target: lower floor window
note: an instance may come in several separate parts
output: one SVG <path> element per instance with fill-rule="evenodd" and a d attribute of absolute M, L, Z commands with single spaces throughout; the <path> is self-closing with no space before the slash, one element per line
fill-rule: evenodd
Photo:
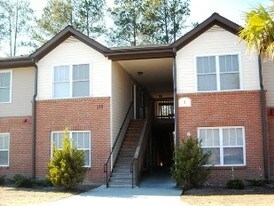
<path fill-rule="evenodd" d="M 8 133 L 0 133 L 0 166 L 9 166 L 9 155 L 10 139 L 10 134 Z"/>
<path fill-rule="evenodd" d="M 90 167 L 91 163 L 91 143 L 90 132 L 88 131 L 70 131 L 69 133 L 68 131 L 69 137 L 72 141 L 72 146 L 80 150 L 84 151 L 85 155 L 85 167 Z M 51 144 L 52 150 L 51 150 L 53 155 L 53 146 L 54 146 L 59 149 L 62 149 L 62 145 L 63 143 L 62 139 L 64 134 L 64 132 L 52 132 L 51 138 L 52 138 Z"/>
<path fill-rule="evenodd" d="M 246 164 L 245 157 L 246 156 L 245 149 L 245 134 L 244 127 L 208 127 L 198 128 L 198 137 L 201 141 L 201 147 L 205 152 L 209 151 L 211 152 L 210 163 L 216 166 L 242 166 Z"/>

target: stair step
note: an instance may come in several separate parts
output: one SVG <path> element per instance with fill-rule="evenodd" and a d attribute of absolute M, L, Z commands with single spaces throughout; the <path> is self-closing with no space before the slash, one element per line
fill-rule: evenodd
<path fill-rule="evenodd" d="M 114 180 L 126 178 L 130 178 L 131 180 L 132 176 L 132 173 L 113 173 L 111 177 L 113 181 Z"/>
<path fill-rule="evenodd" d="M 132 185 L 132 179 L 131 166 L 134 156 L 140 137 L 144 124 L 144 120 L 134 120 L 132 121 L 131 121 L 127 130 L 118 155 L 115 163 L 113 169 L 110 179 L 109 186 L 114 187 L 131 187 Z"/>

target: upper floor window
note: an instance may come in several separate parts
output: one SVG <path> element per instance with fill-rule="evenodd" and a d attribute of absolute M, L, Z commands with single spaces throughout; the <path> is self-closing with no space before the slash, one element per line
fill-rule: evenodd
<path fill-rule="evenodd" d="M 1 72 L 0 70 L 0 103 L 10 103 L 11 101 L 11 71 L 7 71 Z"/>
<path fill-rule="evenodd" d="M 81 64 L 77 65 L 73 65 L 71 66 L 67 65 L 55 66 L 54 69 L 54 86 L 53 97 L 56 98 L 82 97 L 86 97 L 90 95 L 90 73 L 89 64 Z"/>
<path fill-rule="evenodd" d="M 231 90 L 236 90 L 240 89 L 240 78 L 239 59 L 239 55 L 222 55 L 218 56 L 211 56 L 197 57 L 197 91 L 210 91 Z"/>
<path fill-rule="evenodd" d="M 211 151 L 210 164 L 218 166 L 240 166 L 245 165 L 245 142 L 244 127 L 226 127 L 198 128 L 198 136 L 201 141 L 201 146 L 204 151 Z"/>
<path fill-rule="evenodd" d="M 9 140 L 10 138 L 9 133 L 0 133 L 0 166 L 9 166 Z"/>
<path fill-rule="evenodd" d="M 69 137 L 72 141 L 72 146 L 80 150 L 84 151 L 85 157 L 85 167 L 90 167 L 91 163 L 90 157 L 91 155 L 91 143 L 90 132 L 88 131 L 70 131 L 69 133 Z M 62 149 L 63 142 L 62 137 L 63 139 L 64 132 L 52 132 L 52 139 L 51 143 L 52 149 L 52 155 L 53 153 L 53 146 L 54 146 L 58 149 Z"/>

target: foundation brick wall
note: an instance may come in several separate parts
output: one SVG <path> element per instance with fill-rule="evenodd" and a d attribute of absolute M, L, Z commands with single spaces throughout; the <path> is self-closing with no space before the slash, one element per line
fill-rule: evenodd
<path fill-rule="evenodd" d="M 9 162 L 9 167 L 0 167 L 0 175 L 4 175 L 8 178 L 12 178 L 15 174 L 20 174 L 31 177 L 32 173 L 32 118 L 29 116 L 23 116 L 19 117 L 0 117 L 0 133 L 10 133 L 10 139 Z"/>
<path fill-rule="evenodd" d="M 90 130 L 91 134 L 91 166 L 87 172 L 85 181 L 91 183 L 102 183 L 105 181 L 104 166 L 110 151 L 110 98 L 106 97 L 101 98 L 84 98 L 60 100 L 49 100 L 37 101 L 37 112 L 36 149 L 36 176 L 39 178 L 45 178 L 48 173 L 47 165 L 50 159 L 51 151 L 51 131 L 63 131 L 66 126 L 72 131 Z"/>
<path fill-rule="evenodd" d="M 260 179 L 264 173 L 263 168 L 263 147 L 261 123 L 260 102 L 260 95 L 259 91 L 239 91 L 237 92 L 226 92 L 183 94 L 179 94 L 177 98 L 184 97 L 189 97 L 191 100 L 191 107 L 178 107 L 178 116 L 179 138 L 187 138 L 187 132 L 190 132 L 192 136 L 197 137 L 197 127 L 210 127 L 233 126 L 245 126 L 246 163 L 246 166 L 240 167 L 235 167 L 235 173 L 234 171 L 235 178 L 244 179 Z M 216 185 L 225 185 L 227 181 L 231 178 L 231 167 L 214 167 L 211 177 L 208 183 Z"/>

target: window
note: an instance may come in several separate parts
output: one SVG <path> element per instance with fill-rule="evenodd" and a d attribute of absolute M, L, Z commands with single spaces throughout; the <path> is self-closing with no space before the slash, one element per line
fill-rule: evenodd
<path fill-rule="evenodd" d="M 89 96 L 90 92 L 90 77 L 89 64 L 78 64 L 80 65 L 76 65 L 68 66 L 70 65 L 55 66 L 54 69 L 54 89 L 53 94 L 54 98 L 60 98 L 81 97 L 85 97 Z"/>
<path fill-rule="evenodd" d="M 9 141 L 10 137 L 8 133 L 0 133 L 0 166 L 9 166 Z"/>
<path fill-rule="evenodd" d="M 213 56 L 197 57 L 197 86 L 198 91 L 210 91 L 231 90 L 235 90 L 240 89 L 240 82 L 239 63 L 239 59 L 238 55 L 221 55 L 219 56 Z"/>
<path fill-rule="evenodd" d="M 211 151 L 210 165 L 211 164 L 218 166 L 235 166 L 239 165 L 240 166 L 245 165 L 245 150 L 244 131 L 244 127 L 221 127 L 223 128 L 214 127 L 212 128 L 198 128 L 198 136 L 201 141 L 201 146 L 205 152 Z"/>
<path fill-rule="evenodd" d="M 79 150 L 83 150 L 85 154 L 85 167 L 90 167 L 90 158 L 91 154 L 90 133 L 89 131 L 72 131 L 70 132 L 69 133 L 69 137 L 71 138 L 73 147 L 77 148 Z M 53 153 L 53 146 L 54 146 L 59 149 L 63 148 L 62 147 L 62 139 L 64 132 L 52 132 L 52 139 L 51 143 L 52 149 L 52 155 Z"/>
<path fill-rule="evenodd" d="M 0 72 L 0 103 L 10 103 L 11 101 L 11 71 L 6 72 L 6 71 L 4 72 Z"/>

